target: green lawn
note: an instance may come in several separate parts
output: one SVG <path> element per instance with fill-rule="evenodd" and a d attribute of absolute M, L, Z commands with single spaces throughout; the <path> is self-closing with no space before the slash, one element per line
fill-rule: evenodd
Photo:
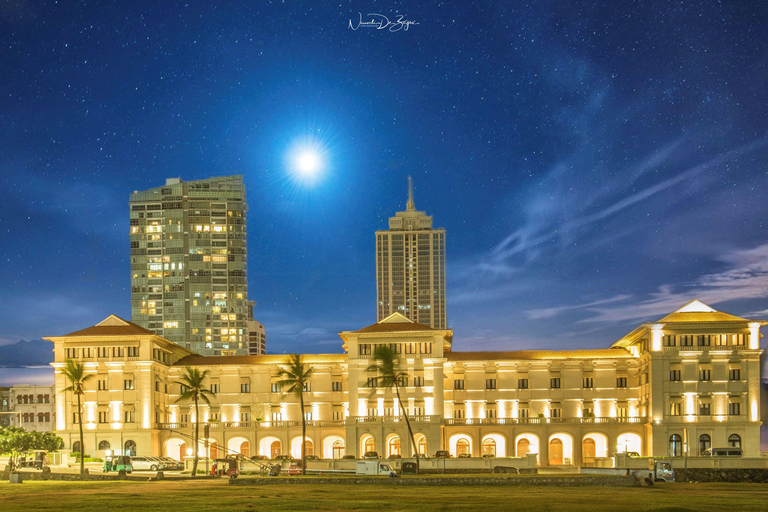
<path fill-rule="evenodd" d="M 505 510 L 540 511 L 708 511 L 768 511 L 768 486 L 761 484 L 658 484 L 650 488 L 618 488 L 596 487 L 558 488 L 523 486 L 510 487 L 475 485 L 463 487 L 425 486 L 318 484 L 277 484 L 258 486 L 230 486 L 225 478 L 220 480 L 140 482 L 86 482 L 28 481 L 18 486 L 0 482 L 0 503 L 4 511 L 61 510 L 102 512 L 106 510 L 177 511 L 200 510 L 220 512 L 224 510 L 262 510 L 399 511 Z"/>

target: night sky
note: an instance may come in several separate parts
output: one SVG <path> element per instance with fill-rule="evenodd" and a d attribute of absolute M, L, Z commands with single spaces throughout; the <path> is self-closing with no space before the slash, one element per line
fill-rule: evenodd
<path fill-rule="evenodd" d="M 0 343 L 64 334 L 96 323 L 111 313 L 130 319 L 128 193 L 162 185 L 169 176 L 189 180 L 243 173 L 248 199 L 249 297 L 257 302 L 255 317 L 267 326 L 268 352 L 341 352 L 338 332 L 375 323 L 375 229 L 386 229 L 388 217 L 405 208 L 408 175 L 414 176 L 415 204 L 447 230 L 448 316 L 456 350 L 604 348 L 642 322 L 657 319 L 696 298 L 731 313 L 759 318 L 768 317 L 768 47 L 768 13 L 764 2 L 498 2 L 419 4 L 412 2 L 51 2 L 35 0 L 0 3 L 0 174 L 2 186 L 0 245 Z M 290 151 L 300 144 L 315 145 L 322 154 L 324 172 L 312 181 L 298 179 L 290 171 Z M 414 23 L 379 29 L 356 25 L 371 12 Z"/>

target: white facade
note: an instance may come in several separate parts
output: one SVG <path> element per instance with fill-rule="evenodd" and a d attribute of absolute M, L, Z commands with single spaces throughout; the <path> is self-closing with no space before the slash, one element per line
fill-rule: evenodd
<path fill-rule="evenodd" d="M 15 385 L 10 388 L 10 410 L 18 414 L 10 415 L 9 425 L 14 426 L 20 426 L 29 431 L 47 432 L 53 430 L 56 422 L 55 409 L 55 390 L 53 385 Z"/>

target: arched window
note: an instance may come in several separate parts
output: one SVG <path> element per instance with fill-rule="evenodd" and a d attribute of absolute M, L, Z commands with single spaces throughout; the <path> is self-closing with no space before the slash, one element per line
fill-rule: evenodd
<path fill-rule="evenodd" d="M 711 448 L 711 440 L 710 436 L 706 434 L 702 434 L 699 438 L 699 452 L 700 454 L 707 450 Z"/>
<path fill-rule="evenodd" d="M 677 434 L 672 434 L 669 439 L 669 456 L 674 457 L 678 457 L 682 456 L 682 441 L 681 437 Z"/>
<path fill-rule="evenodd" d="M 277 440 L 273 441 L 270 447 L 270 455 L 272 459 L 274 459 L 279 455 L 281 455 L 281 442 Z"/>
<path fill-rule="evenodd" d="M 496 442 L 493 438 L 488 438 L 483 441 L 482 446 L 482 455 L 490 455 L 494 457 L 496 456 Z"/>
<path fill-rule="evenodd" d="M 561 439 L 557 438 L 552 438 L 549 443 L 549 461 L 550 465 L 563 465 L 564 461 L 564 456 L 563 443 Z"/>
<path fill-rule="evenodd" d="M 737 448 L 741 448 L 741 440 L 740 436 L 736 434 L 733 434 L 729 436 L 728 441 L 728 446 L 731 447 Z"/>
<path fill-rule="evenodd" d="M 218 443 L 214 441 L 209 444 L 208 455 L 209 459 L 217 459 L 218 457 Z"/>
<path fill-rule="evenodd" d="M 388 448 L 389 452 L 389 456 L 396 455 L 400 455 L 401 443 L 399 436 L 394 436 L 390 438 Z"/>
<path fill-rule="evenodd" d="M 596 444 L 594 439 L 588 437 L 583 440 L 582 449 L 583 457 L 586 461 L 594 465 L 594 459 L 596 456 Z"/>
<path fill-rule="evenodd" d="M 373 437 L 367 437 L 364 444 L 364 451 L 366 452 L 370 452 L 375 451 L 375 448 L 374 441 Z"/>
<path fill-rule="evenodd" d="M 135 456 L 136 454 L 136 444 L 133 440 L 129 440 L 124 443 L 124 455 Z"/>
<path fill-rule="evenodd" d="M 517 457 L 525 457 L 530 451 L 530 440 L 526 438 L 523 438 L 518 441 L 517 446 Z"/>
<path fill-rule="evenodd" d="M 111 447 L 109 441 L 103 440 L 99 442 L 98 449 L 101 450 L 109 450 Z"/>
<path fill-rule="evenodd" d="M 305 456 L 308 455 L 313 455 L 314 453 L 313 443 L 310 439 L 306 439 L 305 444 Z"/>
<path fill-rule="evenodd" d="M 426 437 L 422 435 L 417 442 L 417 449 L 419 454 L 422 455 L 426 455 L 427 453 L 427 444 Z"/>
<path fill-rule="evenodd" d="M 333 452 L 333 459 L 341 459 L 345 454 L 345 446 L 344 442 L 340 440 L 335 440 L 332 446 Z"/>
<path fill-rule="evenodd" d="M 456 443 L 456 448 L 457 456 L 464 454 L 470 454 L 470 442 L 465 438 L 459 438 Z"/>
<path fill-rule="evenodd" d="M 81 453 L 81 446 L 79 441 L 77 441 L 73 443 L 72 448 L 72 452 L 75 453 Z"/>
<path fill-rule="evenodd" d="M 245 441 L 241 443 L 240 448 L 240 454 L 244 456 L 245 457 L 249 457 L 250 448 L 250 444 L 249 441 Z"/>

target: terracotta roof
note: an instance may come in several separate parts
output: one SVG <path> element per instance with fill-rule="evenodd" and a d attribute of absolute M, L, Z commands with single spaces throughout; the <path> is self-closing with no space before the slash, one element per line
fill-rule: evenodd
<path fill-rule="evenodd" d="M 490 361 L 509 360 L 538 360 L 561 359 L 599 359 L 622 358 L 629 358 L 633 357 L 630 352 L 622 348 L 614 348 L 612 349 L 578 350 L 560 351 L 536 350 L 509 351 L 489 352 L 447 352 L 446 357 L 447 361 L 471 361 L 486 360 Z"/>
<path fill-rule="evenodd" d="M 674 312 L 657 321 L 660 323 L 681 322 L 693 323 L 702 322 L 748 322 L 750 320 L 718 311 L 713 311 L 709 312 Z"/>
<path fill-rule="evenodd" d="M 173 366 L 225 366 L 232 365 L 236 366 L 264 364 L 280 364 L 287 363 L 290 355 L 286 354 L 279 355 L 250 355 L 228 356 L 207 356 L 193 355 L 187 356 L 177 361 Z M 347 361 L 347 354 L 311 354 L 307 355 L 303 355 L 304 362 L 309 364 L 322 363 L 332 363 L 337 362 L 342 363 Z"/>
<path fill-rule="evenodd" d="M 434 329 L 425 325 L 413 322 L 394 322 L 390 323 L 377 323 L 352 332 L 357 333 L 388 332 L 426 331 L 433 331 Z"/>
<path fill-rule="evenodd" d="M 154 335 L 155 333 L 138 325 L 123 319 L 112 314 L 108 319 L 94 326 L 67 334 L 65 337 L 98 336 L 115 336 L 138 335 Z M 110 319 L 116 319 L 120 322 L 109 322 L 105 325 L 102 325 Z"/>

